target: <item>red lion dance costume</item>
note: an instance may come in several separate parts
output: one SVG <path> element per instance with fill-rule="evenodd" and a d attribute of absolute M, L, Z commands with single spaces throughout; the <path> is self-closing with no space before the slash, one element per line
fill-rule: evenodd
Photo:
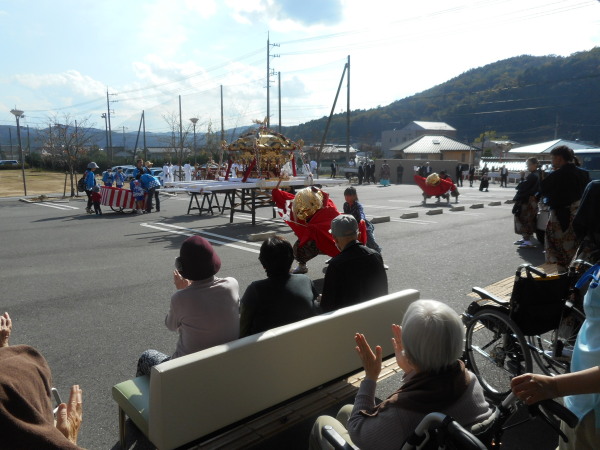
<path fill-rule="evenodd" d="M 423 204 L 426 204 L 426 200 L 434 196 L 438 198 L 438 203 L 441 197 L 445 198 L 449 204 L 451 195 L 456 198 L 456 203 L 458 203 L 458 197 L 459 193 L 457 188 L 449 177 L 445 178 L 441 178 L 437 173 L 432 173 L 426 178 L 422 177 L 417 174 L 414 175 L 414 179 L 416 183 L 423 191 Z"/>
<path fill-rule="evenodd" d="M 331 221 L 340 214 L 336 206 L 330 198 L 329 194 L 315 187 L 308 187 L 299 191 L 294 195 L 276 188 L 272 192 L 272 198 L 278 209 L 279 214 L 295 233 L 298 238 L 293 247 L 295 257 L 299 264 L 298 268 L 293 272 L 298 273 L 306 273 L 306 262 L 319 254 L 324 254 L 333 257 L 340 253 L 330 232 Z M 367 236 L 365 222 L 361 221 L 359 225 L 359 239 L 365 245 Z"/>

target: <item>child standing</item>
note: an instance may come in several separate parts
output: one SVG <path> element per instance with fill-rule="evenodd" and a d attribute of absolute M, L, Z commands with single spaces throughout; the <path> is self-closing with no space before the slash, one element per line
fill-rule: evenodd
<path fill-rule="evenodd" d="M 344 192 L 345 202 L 343 206 L 344 214 L 352 214 L 359 224 L 360 220 L 364 220 L 366 225 L 367 235 L 367 241 L 366 246 L 380 253 L 381 253 L 381 248 L 376 242 L 374 236 L 374 225 L 366 219 L 362 205 L 358 201 L 357 190 L 353 187 L 347 187 Z"/>
<path fill-rule="evenodd" d="M 101 207 L 100 206 L 101 200 L 100 187 L 97 185 L 93 186 L 91 197 L 94 209 L 96 215 L 102 215 Z"/>
<path fill-rule="evenodd" d="M 117 188 L 123 188 L 124 182 L 123 168 L 119 168 L 115 174 L 114 179 L 115 183 Z"/>
<path fill-rule="evenodd" d="M 135 200 L 135 208 L 132 213 L 136 213 L 140 214 L 144 213 L 144 204 L 145 194 L 144 190 L 140 181 L 141 172 L 136 175 L 136 176 L 130 183 L 130 187 L 133 196 Z"/>

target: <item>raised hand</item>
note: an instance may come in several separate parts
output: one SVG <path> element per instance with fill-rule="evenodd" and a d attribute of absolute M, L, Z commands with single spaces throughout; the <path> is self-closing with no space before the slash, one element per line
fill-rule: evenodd
<path fill-rule="evenodd" d="M 375 347 L 375 351 L 374 353 L 363 334 L 357 333 L 355 335 L 355 340 L 357 345 L 355 348 L 362 362 L 363 367 L 365 371 L 366 378 L 377 381 L 382 367 L 382 349 L 379 345 Z"/>
<path fill-rule="evenodd" d="M 392 324 L 392 332 L 393 336 L 392 341 L 395 353 L 397 363 L 402 370 L 407 374 L 414 370 L 414 366 L 410 362 L 406 356 L 404 350 L 402 342 L 402 327 L 396 324 Z"/>
<path fill-rule="evenodd" d="M 12 331 L 12 321 L 8 313 L 6 312 L 0 316 L 0 347 L 9 347 L 9 341 L 10 335 Z"/>
<path fill-rule="evenodd" d="M 69 401 L 68 405 L 64 403 L 61 403 L 58 408 L 56 420 L 56 428 L 70 441 L 76 444 L 79 430 L 82 422 L 82 391 L 79 387 L 79 385 L 74 385 L 71 389 Z"/>
<path fill-rule="evenodd" d="M 187 287 L 191 284 L 191 281 L 186 279 L 176 270 L 174 270 L 173 275 L 174 284 L 178 290 L 183 289 Z"/>

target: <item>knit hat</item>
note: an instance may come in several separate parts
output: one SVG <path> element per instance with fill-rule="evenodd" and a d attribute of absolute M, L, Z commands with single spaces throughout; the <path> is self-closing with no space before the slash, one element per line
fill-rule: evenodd
<path fill-rule="evenodd" d="M 196 235 L 188 238 L 183 242 L 180 251 L 180 258 L 181 268 L 179 271 L 184 278 L 194 281 L 206 279 L 211 277 L 219 271 L 221 266 L 221 260 L 214 250 L 211 244 L 204 238 Z"/>

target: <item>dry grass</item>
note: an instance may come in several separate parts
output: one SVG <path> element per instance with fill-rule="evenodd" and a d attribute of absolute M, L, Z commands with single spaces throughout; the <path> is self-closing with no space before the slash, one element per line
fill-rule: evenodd
<path fill-rule="evenodd" d="M 37 195 L 63 193 L 65 184 L 65 174 L 58 172 L 42 172 L 27 170 L 25 172 L 27 191 L 27 195 Z M 0 197 L 24 196 L 23 182 L 21 170 L 0 170 Z M 70 180 L 67 178 L 67 196 L 70 196 Z M 80 173 L 77 177 L 81 177 Z"/>

